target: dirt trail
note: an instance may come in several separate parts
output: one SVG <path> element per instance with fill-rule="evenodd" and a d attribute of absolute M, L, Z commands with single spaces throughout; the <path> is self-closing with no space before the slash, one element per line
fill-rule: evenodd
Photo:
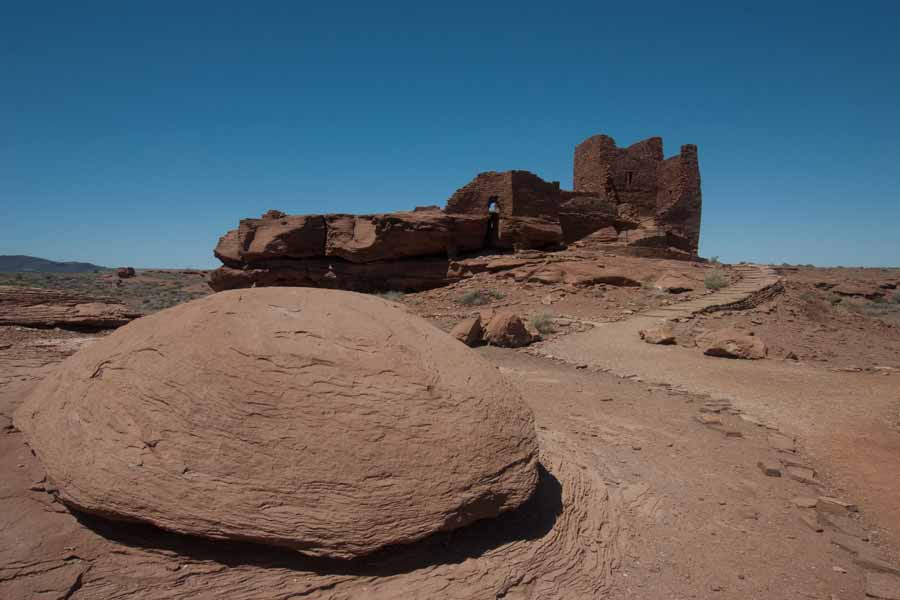
<path fill-rule="evenodd" d="M 900 403 L 900 373 L 881 374 L 837 372 L 787 361 L 739 361 L 704 356 L 697 348 L 655 346 L 641 341 L 637 331 L 660 321 L 660 317 L 676 317 L 717 304 L 724 298 L 738 302 L 740 298 L 772 283 L 760 268 L 756 277 L 736 293 L 734 289 L 705 297 L 702 302 L 676 306 L 680 309 L 662 313 L 655 311 L 623 321 L 601 325 L 589 331 L 556 339 L 534 349 L 536 353 L 575 364 L 587 364 L 621 376 L 668 384 L 687 391 L 727 399 L 744 412 L 773 427 L 798 436 L 798 441 L 837 490 L 859 503 L 867 520 L 885 529 L 885 539 L 895 547 L 900 546 L 900 471 L 900 437 L 896 428 Z"/>

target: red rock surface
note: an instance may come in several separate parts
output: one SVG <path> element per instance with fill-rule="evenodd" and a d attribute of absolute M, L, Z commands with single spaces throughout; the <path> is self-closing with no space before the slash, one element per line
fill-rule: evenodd
<path fill-rule="evenodd" d="M 261 288 L 213 295 L 138 320 L 75 355 L 38 385 L 17 413 L 15 421 L 46 468 L 49 484 L 67 505 L 108 519 L 145 522 L 171 531 L 209 538 L 250 541 L 295 549 L 307 554 L 346 558 L 368 554 L 384 546 L 414 542 L 436 532 L 452 530 L 517 507 L 527 500 L 537 485 L 537 447 L 532 414 L 511 386 L 482 358 L 426 322 L 377 297 L 314 289 Z"/>
<path fill-rule="evenodd" d="M 109 298 L 92 298 L 60 290 L 14 286 L 0 286 L 0 325 L 16 325 L 34 327 L 55 327 L 96 329 L 115 328 L 127 323 L 140 315 L 117 300 Z"/>
<path fill-rule="evenodd" d="M 575 191 L 562 190 L 558 182 L 548 182 L 528 171 L 484 172 L 454 193 L 443 210 L 433 205 L 412 211 L 370 215 L 289 215 L 272 210 L 258 219 L 246 219 L 220 239 L 214 253 L 226 265 L 210 278 L 214 290 L 273 285 L 315 286 L 362 291 L 421 291 L 460 280 L 451 262 L 476 253 L 561 248 L 562 243 L 572 244 L 585 240 L 604 249 L 656 257 L 696 258 L 699 236 L 701 201 L 696 146 L 684 146 L 678 156 L 663 160 L 661 138 L 653 138 L 619 150 L 611 137 L 593 136 L 577 147 L 575 157 Z"/>
<path fill-rule="evenodd" d="M 749 359 L 764 359 L 767 355 L 767 348 L 763 341 L 756 336 L 748 333 L 730 329 L 721 329 L 709 333 L 700 341 L 705 355 L 728 358 Z"/>
<path fill-rule="evenodd" d="M 528 345 L 536 339 L 535 335 L 527 329 L 526 325 L 516 313 L 511 311 L 500 311 L 492 316 L 484 329 L 484 341 L 492 345 L 497 346 L 514 348 Z"/>

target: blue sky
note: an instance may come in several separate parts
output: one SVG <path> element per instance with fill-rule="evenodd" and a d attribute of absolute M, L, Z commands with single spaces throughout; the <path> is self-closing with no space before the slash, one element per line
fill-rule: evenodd
<path fill-rule="evenodd" d="M 756 2 L 740 7 L 724 2 L 606 4 L 601 2 L 343 2 L 313 7 L 304 2 L 0 2 L 0 254 L 26 254 L 116 266 L 207 267 L 218 265 L 211 253 L 218 236 L 244 218 L 275 208 L 292 213 L 389 211 L 442 202 L 480 171 L 523 168 L 571 187 L 573 146 L 589 135 L 606 132 L 623 146 L 653 135 L 663 136 L 668 156 L 686 142 L 699 145 L 704 201 L 701 253 L 723 259 L 839 265 L 900 265 L 900 3 Z"/>

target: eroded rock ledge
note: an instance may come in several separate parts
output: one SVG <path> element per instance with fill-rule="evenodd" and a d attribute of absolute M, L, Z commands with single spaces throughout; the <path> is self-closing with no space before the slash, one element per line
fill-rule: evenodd
<path fill-rule="evenodd" d="M 683 146 L 679 155 L 664 160 L 661 138 L 651 138 L 627 148 L 618 148 L 613 139 L 603 135 L 589 138 L 575 149 L 574 191 L 560 189 L 559 182 L 547 182 L 529 171 L 484 172 L 454 193 L 443 210 L 436 206 L 420 207 L 413 211 L 366 215 L 331 214 L 313 215 L 289 215 L 273 209 L 257 219 L 245 219 L 221 238 L 213 254 L 225 265 L 211 274 L 210 285 L 216 290 L 258 286 L 310 286 L 361 291 L 398 290 L 416 291 L 442 286 L 470 275 L 461 259 L 478 255 L 540 249 L 557 249 L 572 243 L 628 254 L 683 258 L 696 258 L 699 239 L 701 204 L 700 179 L 696 146 Z"/>

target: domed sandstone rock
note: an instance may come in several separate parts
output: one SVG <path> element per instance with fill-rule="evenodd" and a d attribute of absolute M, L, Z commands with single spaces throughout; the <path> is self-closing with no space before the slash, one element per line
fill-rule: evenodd
<path fill-rule="evenodd" d="M 377 297 L 330 290 L 273 287 L 223 292 L 139 319 L 74 355 L 37 386 L 15 416 L 65 504 L 110 519 L 147 522 L 167 530 L 210 538 L 245 540 L 292 548 L 308 554 L 345 558 L 361 556 L 388 545 L 407 543 L 515 508 L 529 498 L 537 483 L 537 447 L 532 414 L 514 389 L 478 355 L 428 323 Z"/>

